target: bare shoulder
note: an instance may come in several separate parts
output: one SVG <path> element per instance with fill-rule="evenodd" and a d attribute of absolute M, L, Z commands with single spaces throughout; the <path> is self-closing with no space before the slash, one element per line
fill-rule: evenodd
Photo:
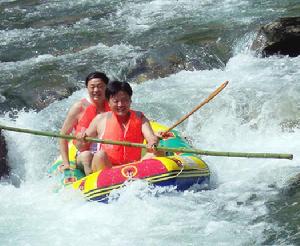
<path fill-rule="evenodd" d="M 108 115 L 108 112 L 104 112 L 104 113 L 99 114 L 95 117 L 93 121 L 101 122 L 105 120 L 103 119 L 106 119 Z"/>
<path fill-rule="evenodd" d="M 142 117 L 142 123 L 148 123 L 149 121 L 147 117 L 143 114 Z"/>
<path fill-rule="evenodd" d="M 98 116 L 105 118 L 109 116 L 110 114 L 111 116 L 111 112 L 110 111 L 108 112 L 104 112 L 97 115 Z"/>
<path fill-rule="evenodd" d="M 107 116 L 107 113 L 103 113 L 99 114 L 94 118 L 90 124 L 90 125 L 86 133 L 87 133 L 88 136 L 95 136 L 101 134 L 103 127 L 104 126 L 106 121 L 105 120 Z"/>
<path fill-rule="evenodd" d="M 70 108 L 68 112 L 68 116 L 66 117 L 77 118 L 78 118 L 83 111 L 83 105 L 81 101 L 77 101 L 79 102 L 74 103 Z"/>
<path fill-rule="evenodd" d="M 81 100 L 76 102 L 71 106 L 70 111 L 78 112 L 78 113 L 82 111 L 83 109 L 83 104 Z"/>
<path fill-rule="evenodd" d="M 82 110 L 81 101 L 79 101 L 72 105 L 68 112 L 63 124 L 61 131 L 63 133 L 70 133 L 78 120 Z"/>

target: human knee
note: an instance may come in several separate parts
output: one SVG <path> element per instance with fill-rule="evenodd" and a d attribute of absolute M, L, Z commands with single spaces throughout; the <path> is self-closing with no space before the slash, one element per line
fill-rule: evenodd
<path fill-rule="evenodd" d="M 106 152 L 102 150 L 97 151 L 94 155 L 94 157 L 98 158 L 102 158 L 100 159 L 105 158 L 107 157 L 107 156 Z"/>
<path fill-rule="evenodd" d="M 85 151 L 83 152 L 79 155 L 83 158 L 88 158 L 92 157 L 92 153 L 89 151 Z"/>
<path fill-rule="evenodd" d="M 79 154 L 81 155 L 78 156 L 78 160 L 81 162 L 85 163 L 86 162 L 90 162 L 93 156 L 91 152 L 89 151 L 85 151 Z"/>

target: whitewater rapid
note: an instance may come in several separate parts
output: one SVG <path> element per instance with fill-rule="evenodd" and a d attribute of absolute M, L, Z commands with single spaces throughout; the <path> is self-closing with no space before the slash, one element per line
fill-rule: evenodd
<path fill-rule="evenodd" d="M 112 245 L 155 245 L 160 244 L 171 245 L 194 245 L 205 244 L 212 245 L 217 243 L 242 245 L 261 244 L 269 237 L 267 231 L 285 230 L 279 226 L 262 219 L 269 211 L 266 203 L 279 193 L 280 188 L 284 187 L 290 178 L 299 172 L 300 131 L 298 127 L 284 128 L 282 122 L 296 120 L 300 114 L 300 109 L 298 100 L 300 92 L 300 58 L 279 57 L 259 58 L 246 52 L 238 54 L 231 58 L 224 69 L 218 69 L 199 71 L 183 71 L 163 79 L 148 81 L 140 85 L 134 84 L 133 108 L 144 111 L 148 117 L 166 125 L 170 125 L 200 102 L 225 80 L 229 81 L 228 87 L 212 101 L 194 114 L 177 129 L 192 141 L 194 147 L 202 149 L 224 151 L 293 153 L 294 161 L 284 160 L 213 157 L 203 157 L 208 163 L 212 172 L 212 190 L 197 192 L 191 191 L 177 192 L 170 188 L 156 188 L 141 182 L 134 183 L 117 192 L 121 198 L 108 204 L 86 202 L 80 193 L 66 188 L 55 192 L 56 181 L 47 176 L 47 169 L 58 153 L 57 140 L 18 133 L 5 132 L 9 150 L 9 163 L 20 180 L 19 188 L 8 182 L 0 183 L 0 245 L 7 245 L 58 245 L 67 244 Z M 67 99 L 55 102 L 40 112 L 28 111 L 19 111 L 14 122 L 7 115 L 1 118 L 1 123 L 34 129 L 58 131 L 68 109 L 73 102 L 85 95 L 85 90 L 80 90 Z"/>

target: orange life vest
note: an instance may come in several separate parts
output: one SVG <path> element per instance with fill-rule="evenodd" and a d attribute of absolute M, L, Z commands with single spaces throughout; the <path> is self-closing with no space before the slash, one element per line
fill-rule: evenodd
<path fill-rule="evenodd" d="M 118 141 L 127 141 L 137 143 L 142 143 L 144 139 L 142 132 L 142 122 L 143 114 L 142 112 L 130 110 L 130 116 L 125 130 L 122 129 L 121 125 L 117 119 L 116 115 L 112 112 L 109 112 L 106 119 L 106 123 L 104 131 L 102 138 L 107 139 Z M 113 165 L 118 165 L 132 162 L 137 161 L 141 159 L 141 148 L 123 146 L 119 145 L 101 144 L 101 149 L 105 151 L 108 157 Z"/>
<path fill-rule="evenodd" d="M 82 103 L 84 112 L 83 112 L 81 117 L 78 121 L 76 125 L 74 127 L 74 134 L 75 136 L 84 129 L 87 129 L 89 126 L 92 120 L 96 117 L 97 113 L 97 109 L 96 105 L 91 103 L 85 98 L 84 97 L 81 101 Z M 108 104 L 106 100 L 104 102 L 104 111 L 106 112 L 110 111 L 110 109 Z M 73 143 L 76 144 L 76 140 L 74 140 Z"/>

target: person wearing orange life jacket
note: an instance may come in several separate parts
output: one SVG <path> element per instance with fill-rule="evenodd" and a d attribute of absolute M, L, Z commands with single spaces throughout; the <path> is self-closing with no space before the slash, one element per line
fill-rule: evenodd
<path fill-rule="evenodd" d="M 73 105 L 71 107 L 64 122 L 60 132 L 62 134 L 68 134 L 72 133 L 77 135 L 81 132 L 84 132 L 85 130 L 96 115 L 110 110 L 107 102 L 105 99 L 105 92 L 106 86 L 109 80 L 105 73 L 95 71 L 89 74 L 86 78 L 85 82 L 87 89 L 88 97 L 80 100 Z M 81 166 L 86 174 L 91 174 L 91 168 L 90 166 L 93 154 L 90 150 L 90 146 L 87 142 L 86 144 L 80 146 L 76 159 L 77 164 L 80 168 Z M 59 142 L 60 151 L 62 159 L 62 163 L 59 168 L 62 171 L 70 168 L 69 156 L 68 141 L 64 139 L 60 139 Z"/>
<path fill-rule="evenodd" d="M 89 127 L 85 132 L 85 136 L 92 137 L 97 137 L 103 139 L 107 139 L 121 141 L 126 141 L 138 143 L 142 143 L 144 139 L 146 139 L 149 153 L 147 153 L 142 159 L 153 157 L 155 150 L 153 146 L 157 145 L 159 138 L 154 133 L 150 125 L 149 121 L 142 112 L 136 111 L 130 109 L 131 103 L 132 89 L 128 82 L 111 81 L 113 82 L 108 83 L 105 93 L 111 112 L 107 112 L 101 115 L 97 115 L 91 123 Z M 142 148 L 121 146 L 119 145 L 101 144 L 99 150 L 94 155 L 92 162 L 92 171 L 95 172 L 104 167 L 110 167 L 113 165 L 119 165 L 140 160 Z"/>

